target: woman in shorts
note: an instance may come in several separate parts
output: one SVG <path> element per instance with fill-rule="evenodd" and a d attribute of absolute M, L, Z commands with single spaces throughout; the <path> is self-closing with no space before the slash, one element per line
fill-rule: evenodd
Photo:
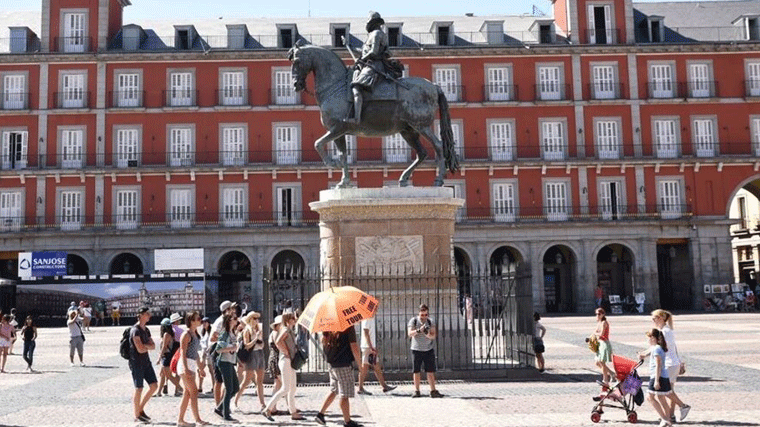
<path fill-rule="evenodd" d="M 265 403 L 263 393 L 263 378 L 265 366 L 263 332 L 259 322 L 260 314 L 253 310 L 242 319 L 245 326 L 242 333 L 243 344 L 250 352 L 249 358 L 243 363 L 245 376 L 241 386 L 235 398 L 235 402 L 234 406 L 238 407 L 240 398 L 243 394 L 244 390 L 255 380 L 261 410 L 265 409 Z"/>
<path fill-rule="evenodd" d="M 542 373 L 544 372 L 545 364 L 543 353 L 545 352 L 545 347 L 543 342 L 543 338 L 546 332 L 546 328 L 541 324 L 540 320 L 541 318 L 539 312 L 534 312 L 534 323 L 535 321 L 534 330 L 533 343 L 534 351 L 536 359 L 536 366 L 539 372 Z"/>
<path fill-rule="evenodd" d="M 669 396 L 669 404 L 666 410 L 670 417 L 671 422 L 675 421 L 675 408 L 677 405 L 680 409 L 680 417 L 679 421 L 683 421 L 690 411 L 691 407 L 687 405 L 679 398 L 674 389 L 678 376 L 685 372 L 685 365 L 680 358 L 677 347 L 673 327 L 673 316 L 669 311 L 658 309 L 651 312 L 652 320 L 656 328 L 662 332 L 668 349 L 665 356 L 665 369 L 667 369 L 671 387 L 673 391 Z"/>
<path fill-rule="evenodd" d="M 672 392 L 668 375 L 668 371 L 665 367 L 665 355 L 668 350 L 663 333 L 659 330 L 655 328 L 645 334 L 648 338 L 649 348 L 638 355 L 642 359 L 648 355 L 650 359 L 649 364 L 650 379 L 647 391 L 647 398 L 661 419 L 659 427 L 668 427 L 672 426 L 667 410 L 668 405 L 667 398 Z"/>
<path fill-rule="evenodd" d="M 10 324 L 11 316 L 7 314 L 0 318 L 0 373 L 5 373 L 5 367 L 6 363 L 11 340 L 11 332 L 13 328 Z"/>
<path fill-rule="evenodd" d="M 205 376 L 204 372 L 198 369 L 199 352 L 201 339 L 196 329 L 201 325 L 201 317 L 198 312 L 194 311 L 186 315 L 185 322 L 188 329 L 182 333 L 180 340 L 180 353 L 179 360 L 177 364 L 177 373 L 184 383 L 183 395 L 178 416 L 177 427 L 192 427 L 193 425 L 185 422 L 184 418 L 189 402 L 195 421 L 195 425 L 205 426 L 210 424 L 201 419 L 198 408 L 198 390 L 196 387 L 195 379 L 196 373 L 201 377 Z"/>
<path fill-rule="evenodd" d="M 607 364 L 612 361 L 612 348 L 609 339 L 609 323 L 606 318 L 606 314 L 605 310 L 601 308 L 597 308 L 595 311 L 597 322 L 597 327 L 594 333 L 598 340 L 599 344 L 595 360 L 597 365 L 602 371 L 602 381 L 606 386 L 612 380 L 616 378 L 614 371 L 611 370 Z"/>

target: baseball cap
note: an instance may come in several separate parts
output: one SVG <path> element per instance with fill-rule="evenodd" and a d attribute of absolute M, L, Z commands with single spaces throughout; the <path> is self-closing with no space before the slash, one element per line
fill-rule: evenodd
<path fill-rule="evenodd" d="M 170 326 L 172 322 L 171 322 L 169 318 L 163 318 L 161 322 L 159 323 L 163 326 Z"/>
<path fill-rule="evenodd" d="M 142 314 L 150 311 L 149 307 L 145 306 L 143 306 L 138 309 L 138 314 Z"/>
<path fill-rule="evenodd" d="M 224 300 L 220 305 L 220 311 L 224 312 L 232 306 L 232 303 L 228 300 Z"/>
<path fill-rule="evenodd" d="M 203 317 L 201 321 L 204 322 L 210 322 L 210 321 L 209 317 Z"/>

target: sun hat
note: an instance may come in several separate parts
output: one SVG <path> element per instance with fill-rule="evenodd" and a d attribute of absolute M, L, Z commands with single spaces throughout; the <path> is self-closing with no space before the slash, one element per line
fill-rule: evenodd
<path fill-rule="evenodd" d="M 182 316 L 178 313 L 172 313 L 170 317 L 170 322 L 173 323 L 177 322 L 182 320 Z"/>
<path fill-rule="evenodd" d="M 277 324 L 278 325 L 282 323 L 282 317 L 283 316 L 279 315 L 274 318 L 273 323 L 270 324 L 270 328 L 274 328 Z"/>

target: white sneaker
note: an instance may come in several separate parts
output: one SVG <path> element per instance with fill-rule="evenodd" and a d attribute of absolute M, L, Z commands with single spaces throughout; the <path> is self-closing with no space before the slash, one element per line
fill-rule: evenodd
<path fill-rule="evenodd" d="M 691 408 L 689 405 L 686 405 L 680 408 L 680 421 L 682 421 L 685 419 L 689 412 Z"/>
<path fill-rule="evenodd" d="M 73 367 L 75 367 L 76 366 L 74 362 L 71 362 L 70 366 Z"/>
<path fill-rule="evenodd" d="M 80 362 L 80 366 L 83 367 L 87 366 L 82 362 Z"/>
<path fill-rule="evenodd" d="M 662 419 L 660 423 L 659 422 L 659 427 L 670 427 L 673 425 L 669 421 Z"/>

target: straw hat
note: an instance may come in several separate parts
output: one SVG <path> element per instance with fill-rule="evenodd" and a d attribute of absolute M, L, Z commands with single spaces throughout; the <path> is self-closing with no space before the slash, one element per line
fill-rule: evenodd
<path fill-rule="evenodd" d="M 282 323 L 282 317 L 283 316 L 279 315 L 275 317 L 273 323 L 270 324 L 270 328 L 273 328 Z"/>

